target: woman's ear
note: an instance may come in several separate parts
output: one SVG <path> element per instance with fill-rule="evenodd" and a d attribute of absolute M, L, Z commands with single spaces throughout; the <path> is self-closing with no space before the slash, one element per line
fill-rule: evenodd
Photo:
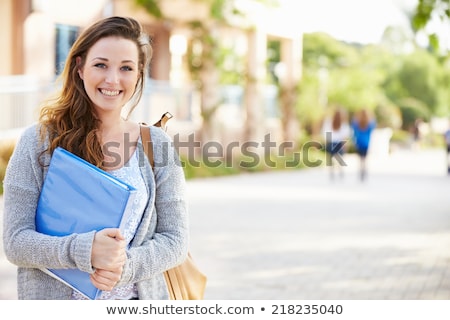
<path fill-rule="evenodd" d="M 79 77 L 83 80 L 84 80 L 83 78 L 83 74 L 82 61 L 81 57 L 77 56 L 79 57 L 76 57 L 76 64 L 78 69 L 77 71 L 79 75 Z"/>

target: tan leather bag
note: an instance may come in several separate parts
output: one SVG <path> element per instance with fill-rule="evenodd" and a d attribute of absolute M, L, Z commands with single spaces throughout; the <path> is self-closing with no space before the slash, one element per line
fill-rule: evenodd
<path fill-rule="evenodd" d="M 166 271 L 164 274 L 168 289 L 170 298 L 172 300 L 202 300 L 204 296 L 204 292 L 206 287 L 207 277 L 198 268 L 194 262 L 189 252 L 186 260 L 180 265 Z M 152 144 L 151 143 L 151 137 L 149 128 L 145 124 L 141 124 L 141 137 L 143 146 L 152 167 L 154 165 Z M 168 112 L 163 115 L 159 121 L 153 125 L 164 129 L 167 121 L 173 116 Z"/>

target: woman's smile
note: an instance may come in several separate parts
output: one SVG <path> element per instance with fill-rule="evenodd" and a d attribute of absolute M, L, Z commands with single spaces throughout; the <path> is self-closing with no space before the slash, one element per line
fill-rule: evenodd
<path fill-rule="evenodd" d="M 117 96 L 121 93 L 123 92 L 120 90 L 102 89 L 99 89 L 100 92 L 104 95 L 109 97 L 113 97 Z"/>

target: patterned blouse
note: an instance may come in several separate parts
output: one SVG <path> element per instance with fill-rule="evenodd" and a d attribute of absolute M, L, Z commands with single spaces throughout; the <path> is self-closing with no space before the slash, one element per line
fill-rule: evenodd
<path fill-rule="evenodd" d="M 135 151 L 128 162 L 121 168 L 109 172 L 109 173 L 127 183 L 131 185 L 137 189 L 137 194 L 132 207 L 132 212 L 129 219 L 126 224 L 123 236 L 129 244 L 132 239 L 137 229 L 149 197 L 145 183 L 140 171 L 137 151 Z M 102 300 L 127 300 L 138 297 L 138 293 L 135 284 L 131 284 L 124 286 L 115 288 L 111 291 L 103 291 L 98 299 Z M 72 294 L 72 299 L 81 300 L 85 300 L 86 298 L 74 290 Z"/>

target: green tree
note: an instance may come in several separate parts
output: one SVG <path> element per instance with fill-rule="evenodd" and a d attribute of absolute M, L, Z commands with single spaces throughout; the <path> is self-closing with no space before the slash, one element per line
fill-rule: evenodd
<path fill-rule="evenodd" d="M 442 65 L 438 58 L 424 50 L 418 49 L 410 54 L 401 56 L 401 62 L 386 81 L 384 86 L 388 95 L 391 100 L 402 108 L 402 112 L 404 116 L 404 127 L 406 128 L 410 125 L 413 118 L 423 118 L 425 121 L 434 115 L 442 115 L 446 113 L 448 109 L 448 97 L 447 93 L 449 84 L 445 84 L 445 78 L 448 77 L 448 73 Z"/>
<path fill-rule="evenodd" d="M 411 54 L 406 56 L 404 62 L 403 66 L 398 74 L 399 80 L 403 85 L 408 95 L 421 101 L 427 106 L 431 113 L 435 113 L 438 108 L 439 102 L 437 93 L 442 77 L 441 67 L 436 58 L 425 51 L 421 50 L 417 50 Z"/>
<path fill-rule="evenodd" d="M 443 77 L 441 84 L 440 90 L 439 91 L 440 105 L 438 109 L 438 114 L 450 118 L 450 92 L 449 88 L 450 80 L 450 55 L 449 55 L 441 61 Z"/>
<path fill-rule="evenodd" d="M 326 35 L 315 33 L 304 35 L 304 59 L 303 64 L 304 74 L 300 87 L 300 95 L 298 101 L 298 110 L 303 126 L 309 129 L 311 133 L 317 132 L 321 118 L 327 113 L 327 109 L 337 106 L 346 108 L 350 114 L 363 106 L 371 109 L 375 112 L 379 126 L 408 129 L 417 118 L 427 120 L 434 116 L 445 116 L 450 114 L 450 93 L 448 86 L 450 82 L 450 57 L 439 57 L 428 51 L 414 46 L 407 46 L 411 53 L 405 53 L 404 46 L 393 47 L 385 42 L 379 45 L 356 46 L 337 41 Z M 402 43 L 407 44 L 407 39 Z"/>
<path fill-rule="evenodd" d="M 416 32 L 421 31 L 426 31 L 428 27 L 432 24 L 432 20 L 435 19 L 441 22 L 443 26 L 446 26 L 447 30 L 450 31 L 450 0 L 419 0 L 416 8 L 413 13 L 412 20 L 412 27 Z M 435 31 L 431 31 L 433 32 L 428 33 L 429 41 L 431 46 L 434 50 L 438 51 L 440 46 L 439 35 Z"/>
<path fill-rule="evenodd" d="M 319 32 L 309 33 L 304 35 L 303 48 L 303 64 L 306 69 L 317 69 L 321 67 L 333 68 L 336 67 L 340 68 L 344 66 L 356 64 L 359 58 L 358 51 L 353 47 L 337 40 L 327 34 Z"/>
<path fill-rule="evenodd" d="M 380 66 L 386 62 L 378 58 L 383 50 L 379 49 L 375 50 L 347 44 L 336 40 L 327 35 L 320 33 L 304 34 L 304 59 L 303 64 L 304 76 L 300 85 L 300 94 L 298 104 L 298 110 L 303 126 L 310 128 L 312 134 L 316 134 L 320 126 L 320 122 L 330 108 L 337 106 L 343 107 L 351 113 L 363 107 L 374 110 L 381 105 L 385 106 L 384 113 L 393 108 L 381 89 L 386 74 Z"/>
<path fill-rule="evenodd" d="M 355 49 L 343 43 L 338 41 L 324 33 L 318 32 L 303 35 L 303 76 L 299 85 L 297 105 L 297 111 L 301 127 L 306 129 L 308 134 L 317 135 L 320 130 L 321 122 L 327 111 L 330 104 L 330 92 L 332 92 L 331 97 L 333 103 L 339 103 L 335 95 L 335 82 L 338 77 L 335 73 L 348 66 L 355 64 L 358 58 L 358 55 Z"/>

